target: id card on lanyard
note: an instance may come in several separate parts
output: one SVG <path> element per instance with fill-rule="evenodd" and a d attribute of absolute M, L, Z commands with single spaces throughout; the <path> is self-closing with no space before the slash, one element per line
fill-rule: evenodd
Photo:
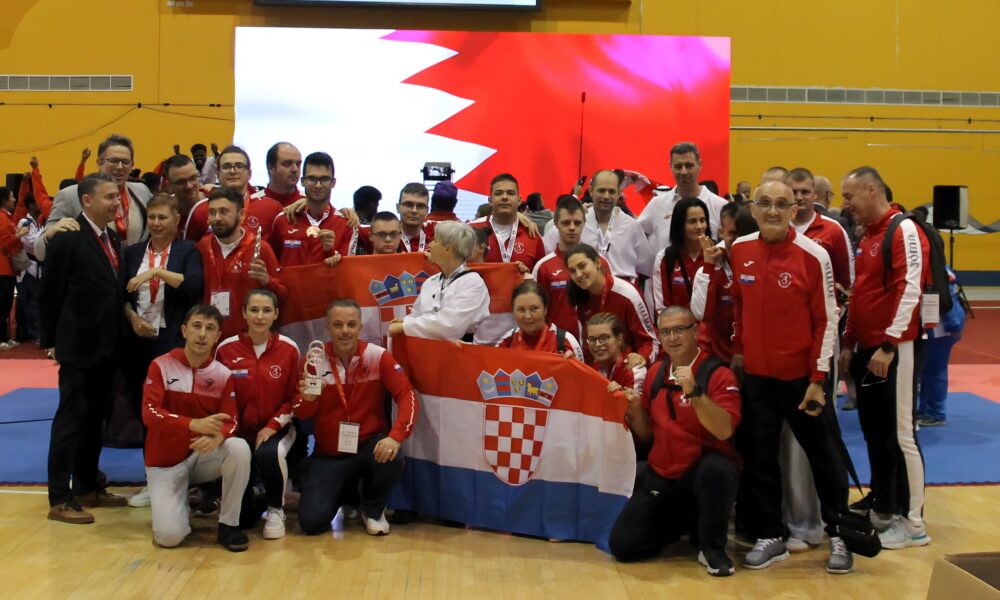
<path fill-rule="evenodd" d="M 506 243 L 500 240 L 500 236 L 497 232 L 498 230 L 491 216 L 490 221 L 490 226 L 493 228 L 494 234 L 497 238 L 499 248 L 501 256 L 502 262 L 507 263 L 511 262 L 512 257 L 516 243 L 516 239 L 518 231 L 518 219 L 515 219 Z"/>
<path fill-rule="evenodd" d="M 345 376 L 345 381 L 341 381 L 339 370 L 343 365 L 342 361 L 337 358 L 335 363 L 331 363 L 332 367 L 331 369 L 338 394 L 345 409 L 345 413 L 346 421 L 341 421 L 339 425 L 338 446 L 338 452 L 356 454 L 358 450 L 360 425 L 350 420 L 350 402 L 345 389 L 345 383 L 349 383 L 349 366 L 344 367 Z"/>
<path fill-rule="evenodd" d="M 230 303 L 231 299 L 230 290 L 226 289 L 214 289 L 210 291 L 210 303 L 222 313 L 223 317 L 228 318 L 230 315 Z M 209 253 L 209 260 L 212 271 L 217 277 L 216 284 L 220 286 L 224 285 L 226 270 L 226 264 L 225 259 L 220 266 L 216 253 L 216 249 L 213 245 Z M 235 252 L 236 254 L 236 264 L 240 264 L 244 255 L 254 240 L 254 235 L 245 231 L 244 236 Z M 216 238 L 213 242 L 220 245 L 219 252 L 221 255 L 221 245 Z"/>
<path fill-rule="evenodd" d="M 148 281 L 150 299 L 148 305 L 143 312 L 143 317 L 152 325 L 154 329 L 159 329 L 166 326 L 165 322 L 162 318 L 162 312 L 161 307 L 157 305 L 157 300 L 161 283 L 159 277 L 153 277 Z M 152 241 L 149 245 L 148 262 L 148 269 L 152 270 L 157 267 L 155 263 L 156 252 L 155 254 L 152 248 Z M 157 268 L 164 269 L 169 256 L 170 246 L 168 245 L 160 254 L 160 263 Z"/>
<path fill-rule="evenodd" d="M 424 252 L 426 247 L 426 233 L 421 225 L 419 236 L 418 248 L 417 252 Z M 401 241 L 405 247 L 407 252 L 414 252 L 411 246 L 411 242 L 409 237 L 404 234 L 401 237 Z"/>
<path fill-rule="evenodd" d="M 600 224 L 596 222 L 596 215 L 595 221 L 597 232 L 597 250 L 600 256 L 607 258 L 610 249 L 611 239 L 611 234 L 620 209 L 616 207 L 612 210 L 612 215 L 608 222 L 606 231 L 602 231 Z"/>

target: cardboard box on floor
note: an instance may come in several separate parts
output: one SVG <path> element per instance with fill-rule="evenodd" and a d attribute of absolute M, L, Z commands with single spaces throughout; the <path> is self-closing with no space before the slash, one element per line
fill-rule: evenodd
<path fill-rule="evenodd" d="M 933 571 L 926 600 L 953 600 L 957 598 L 964 600 L 1000 600 L 1000 552 L 984 552 L 946 555 L 936 561 Z"/>

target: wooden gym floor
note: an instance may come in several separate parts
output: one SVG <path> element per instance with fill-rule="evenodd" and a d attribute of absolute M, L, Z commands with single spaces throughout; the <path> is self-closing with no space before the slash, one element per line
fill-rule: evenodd
<path fill-rule="evenodd" d="M 526 598 L 717 598 L 820 599 L 924 598 L 935 559 L 947 553 L 1000 550 L 1000 486 L 933 487 L 927 490 L 928 530 L 934 541 L 928 547 L 884 552 L 875 559 L 856 558 L 854 573 L 842 577 L 825 573 L 825 546 L 758 572 L 738 568 L 734 577 L 712 579 L 695 560 L 696 553 L 684 542 L 667 549 L 659 559 L 637 564 L 619 564 L 593 546 L 576 543 L 554 543 L 484 531 L 471 531 L 421 523 L 395 527 L 390 535 L 378 539 L 368 536 L 359 522 L 348 523 L 342 532 L 308 538 L 297 532 L 294 512 L 288 517 L 289 536 L 268 542 L 252 531 L 249 551 L 234 555 L 215 544 L 215 521 L 194 518 L 192 536 L 178 549 L 160 549 L 152 545 L 149 508 L 97 509 L 94 525 L 69 525 L 46 520 L 47 504 L 44 486 L 0 487 L 0 595 L 21 598 L 339 598 L 366 599 L 389 598 L 493 598 L 507 600 Z M 731 552 L 738 563 L 746 548 Z"/>

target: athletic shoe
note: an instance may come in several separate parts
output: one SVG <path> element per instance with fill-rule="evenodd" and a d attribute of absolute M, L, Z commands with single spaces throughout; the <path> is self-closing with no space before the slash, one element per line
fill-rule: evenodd
<path fill-rule="evenodd" d="M 785 545 L 781 538 L 760 538 L 756 542 L 752 550 L 744 556 L 743 566 L 752 569 L 762 569 L 767 567 L 776 562 L 783 561 L 789 558 L 789 554 L 786 549 Z"/>
<path fill-rule="evenodd" d="M 947 422 L 943 419 L 940 419 L 935 417 L 927 416 L 921 416 L 923 417 L 918 417 L 917 422 L 919 426 L 924 427 L 935 427 L 944 425 Z"/>
<path fill-rule="evenodd" d="M 918 528 L 913 527 L 909 520 L 900 517 L 895 520 L 889 528 L 879 534 L 881 545 L 883 549 L 895 550 L 911 547 L 927 546 L 931 541 L 931 539 L 922 526 Z"/>
<path fill-rule="evenodd" d="M 21 345 L 19 342 L 13 339 L 8 339 L 5 343 L 12 349 L 17 347 Z"/>
<path fill-rule="evenodd" d="M 699 564 L 705 566 L 708 573 L 713 576 L 720 577 L 728 576 L 734 574 L 734 564 L 727 554 L 722 550 L 713 550 L 704 550 L 699 552 L 698 559 Z"/>
<path fill-rule="evenodd" d="M 852 411 L 857 409 L 857 398 L 848 396 L 842 405 L 841 408 L 842 411 Z"/>
<path fill-rule="evenodd" d="M 79 504 L 83 507 L 89 508 L 106 507 L 124 507 L 128 505 L 128 499 L 123 496 L 109 492 L 103 488 L 77 497 Z"/>
<path fill-rule="evenodd" d="M 285 527 L 285 516 L 283 508 L 268 507 L 266 521 L 263 530 L 263 535 L 264 539 L 279 539 L 284 537 L 286 532 Z"/>
<path fill-rule="evenodd" d="M 220 509 L 221 503 L 219 498 L 212 497 L 212 495 L 204 492 L 198 505 L 192 508 L 191 514 L 196 517 L 210 518 L 218 516 Z"/>
<path fill-rule="evenodd" d="M 785 547 L 790 554 L 795 554 L 804 553 L 816 547 L 819 544 L 811 544 L 799 538 L 793 536 L 785 540 Z"/>
<path fill-rule="evenodd" d="M 879 532 L 883 532 L 889 529 L 898 517 L 892 516 L 884 517 L 875 511 L 871 511 L 869 517 L 873 527 Z"/>
<path fill-rule="evenodd" d="M 0 342 L 0 351 L 3 351 L 12 349 L 12 346 L 5 342 Z"/>
<path fill-rule="evenodd" d="M 219 522 L 217 542 L 231 552 L 241 552 L 247 550 L 249 543 L 248 536 L 237 526 L 230 526 Z"/>
<path fill-rule="evenodd" d="M 378 519 L 374 519 L 365 515 L 365 524 L 367 532 L 371 535 L 378 536 L 387 535 L 390 531 L 390 526 L 385 517 L 384 510 L 380 515 Z"/>
<path fill-rule="evenodd" d="M 847 574 L 852 570 L 853 564 L 853 555 L 847 548 L 841 537 L 830 537 L 830 555 L 827 562 L 826 569 L 829 573 L 836 574 Z"/>
<path fill-rule="evenodd" d="M 71 499 L 65 503 L 51 507 L 47 518 L 51 520 L 72 524 L 88 524 L 96 522 L 93 514 L 85 510 L 79 505 L 75 499 Z"/>
<path fill-rule="evenodd" d="M 128 506 L 136 508 L 147 507 L 151 505 L 151 499 L 149 493 L 148 487 L 143 487 L 140 491 L 133 495 L 128 500 Z"/>

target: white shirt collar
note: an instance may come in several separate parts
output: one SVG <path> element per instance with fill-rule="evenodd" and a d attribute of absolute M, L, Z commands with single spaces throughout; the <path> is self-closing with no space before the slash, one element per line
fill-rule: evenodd
<path fill-rule="evenodd" d="M 97 236 L 99 237 L 106 232 L 97 226 L 89 217 L 85 212 L 80 213 L 83 215 L 85 219 L 90 225 Z"/>

